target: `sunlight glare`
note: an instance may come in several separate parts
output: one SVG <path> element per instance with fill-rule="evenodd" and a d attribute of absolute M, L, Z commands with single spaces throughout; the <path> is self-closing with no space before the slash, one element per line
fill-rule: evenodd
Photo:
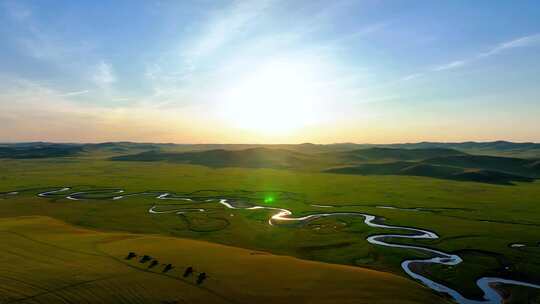
<path fill-rule="evenodd" d="M 235 85 L 226 93 L 223 105 L 222 114 L 227 122 L 238 128 L 245 129 L 270 135 L 286 134 L 319 121 L 321 113 L 321 101 L 316 70 L 307 65 L 288 62 L 276 62 L 263 66 Z"/>

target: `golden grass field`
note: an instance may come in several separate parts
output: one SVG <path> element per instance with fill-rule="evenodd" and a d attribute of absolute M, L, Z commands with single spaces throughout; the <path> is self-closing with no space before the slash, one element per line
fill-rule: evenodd
<path fill-rule="evenodd" d="M 427 289 L 412 281 L 396 275 L 361 268 L 314 262 L 200 241 L 151 235 L 94 231 L 75 227 L 49 217 L 37 216 L 24 216 L 0 219 L 1 251 L 0 303 L 395 303 L 399 296 L 399 303 L 440 303 L 445 301 Z M 125 260 L 128 251 L 153 256 L 160 264 L 149 270 L 149 263 L 141 264 L 138 259 Z M 200 285 L 196 285 L 194 275 L 184 279 L 182 275 L 186 266 L 193 266 L 196 272 L 203 271 L 210 277 Z M 171 263 L 175 268 L 163 274 L 163 264 Z"/>

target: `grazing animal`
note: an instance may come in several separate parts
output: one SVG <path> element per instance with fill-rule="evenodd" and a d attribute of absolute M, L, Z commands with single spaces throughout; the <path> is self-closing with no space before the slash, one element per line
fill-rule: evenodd
<path fill-rule="evenodd" d="M 148 268 L 152 268 L 158 265 L 160 263 L 156 260 L 153 260 L 148 267 Z"/>
<path fill-rule="evenodd" d="M 128 260 L 129 260 L 137 256 L 135 252 L 129 252 L 125 259 Z"/>
<path fill-rule="evenodd" d="M 169 264 L 165 265 L 165 266 L 162 272 L 164 272 L 164 273 L 169 271 L 174 268 L 172 265 L 173 264 Z"/>
<path fill-rule="evenodd" d="M 207 276 L 205 272 L 201 272 L 203 273 L 200 273 L 197 279 L 197 284 L 199 284 L 199 285 L 203 283 L 203 282 L 207 277 Z"/>
<path fill-rule="evenodd" d="M 194 270 L 193 271 L 193 267 L 189 266 L 191 267 L 187 267 L 183 275 L 183 277 L 187 277 L 192 274 Z"/>
<path fill-rule="evenodd" d="M 152 259 L 150 256 L 146 255 L 145 255 L 140 259 L 140 263 L 144 263 Z"/>

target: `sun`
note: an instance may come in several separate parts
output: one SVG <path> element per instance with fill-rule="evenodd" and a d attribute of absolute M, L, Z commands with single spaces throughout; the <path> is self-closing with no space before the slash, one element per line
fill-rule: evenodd
<path fill-rule="evenodd" d="M 307 126 L 317 123 L 320 119 L 321 113 L 321 98 L 318 86 L 317 75 L 313 69 L 306 65 L 287 62 L 275 62 L 258 68 L 229 89 L 225 94 L 222 105 L 221 114 L 229 124 L 235 127 L 267 135 L 285 135 Z"/>

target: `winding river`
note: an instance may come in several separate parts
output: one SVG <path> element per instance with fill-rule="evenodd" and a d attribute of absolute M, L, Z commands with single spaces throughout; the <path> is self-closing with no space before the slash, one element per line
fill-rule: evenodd
<path fill-rule="evenodd" d="M 72 200 L 84 200 L 86 195 L 94 193 L 108 193 L 114 195 L 107 198 L 115 200 L 137 195 L 150 195 L 160 200 L 177 200 L 189 202 L 202 202 L 206 203 L 215 202 L 229 209 L 258 210 L 269 210 L 273 213 L 268 220 L 268 225 L 277 225 L 288 222 L 306 223 L 318 219 L 326 217 L 360 217 L 364 219 L 364 223 L 371 227 L 395 230 L 407 231 L 409 234 L 381 234 L 369 236 L 366 240 L 372 244 L 380 246 L 415 250 L 429 254 L 430 258 L 422 259 L 406 260 L 401 263 L 402 269 L 412 278 L 419 281 L 435 291 L 446 294 L 460 304 L 498 304 L 503 303 L 503 298 L 494 287 L 499 284 L 516 285 L 540 289 L 540 285 L 525 282 L 494 277 L 482 277 L 477 280 L 476 285 L 484 292 L 482 300 L 468 299 L 456 290 L 442 284 L 438 283 L 415 271 L 416 266 L 424 264 L 438 264 L 450 266 L 458 265 L 463 261 L 460 256 L 433 249 L 420 246 L 400 244 L 389 242 L 389 239 L 435 239 L 440 238 L 436 233 L 423 229 L 401 226 L 383 225 L 377 216 L 358 212 L 326 212 L 316 213 L 301 217 L 294 217 L 291 211 L 281 208 L 247 204 L 228 198 L 207 198 L 202 201 L 195 201 L 187 195 L 180 196 L 166 192 L 152 191 L 126 194 L 120 189 L 107 189 L 95 190 L 70 193 L 63 197 Z M 147 211 L 152 214 L 159 214 L 170 213 L 179 215 L 192 212 L 206 212 L 204 208 L 178 208 L 180 205 L 168 204 L 154 205 Z M 41 197 L 47 197 L 54 196 L 68 192 L 71 187 L 61 187 L 44 191 L 36 194 Z M 331 210 L 334 206 L 312 204 L 313 207 Z M 29 189 L 2 193 L 6 195 L 16 195 Z M 380 208 L 400 209 L 395 207 L 385 206 L 376 206 Z M 173 207 L 177 209 L 159 210 L 164 207 Z"/>

